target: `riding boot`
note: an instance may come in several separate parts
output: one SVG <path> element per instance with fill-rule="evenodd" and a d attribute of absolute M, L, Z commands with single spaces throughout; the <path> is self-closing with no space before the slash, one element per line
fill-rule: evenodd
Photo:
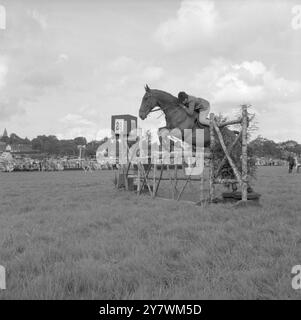
<path fill-rule="evenodd" d="M 196 120 L 197 126 L 202 127 L 210 127 L 210 124 L 208 123 L 201 123 L 197 117 Z"/>

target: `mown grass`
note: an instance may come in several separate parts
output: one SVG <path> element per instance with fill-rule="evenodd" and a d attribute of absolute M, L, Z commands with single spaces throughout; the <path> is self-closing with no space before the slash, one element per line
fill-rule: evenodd
<path fill-rule="evenodd" d="M 207 207 L 198 207 L 191 204 L 158 199 L 152 200 L 147 196 L 138 197 L 132 193 L 116 191 L 112 186 L 113 173 L 104 171 L 91 173 L 77 172 L 19 173 L 1 174 L 0 239 L 0 264 L 7 268 L 7 290 L 0 292 L 0 299 L 281 299 L 301 299 L 301 291 L 293 290 L 291 284 L 291 267 L 301 263 L 301 174 L 288 175 L 286 168 L 259 168 L 256 190 L 262 194 L 261 207 L 234 209 L 231 204 L 220 204 Z"/>

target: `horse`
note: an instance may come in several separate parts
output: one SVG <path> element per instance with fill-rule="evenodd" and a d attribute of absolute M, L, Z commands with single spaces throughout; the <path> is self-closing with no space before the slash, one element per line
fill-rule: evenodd
<path fill-rule="evenodd" d="M 165 115 L 166 123 L 166 127 L 159 128 L 159 134 L 166 129 L 170 130 L 175 129 L 179 129 L 181 132 L 181 137 L 176 137 L 182 139 L 183 135 L 184 129 L 192 129 L 192 137 L 188 137 L 186 141 L 192 141 L 192 145 L 195 146 L 196 142 L 196 129 L 204 129 L 204 140 L 203 147 L 210 147 L 210 130 L 209 126 L 204 126 L 197 122 L 196 120 L 198 116 L 197 111 L 191 116 L 187 114 L 185 110 L 181 107 L 177 98 L 170 94 L 166 92 L 160 90 L 154 89 L 150 89 L 147 84 L 145 87 L 145 93 L 142 99 L 141 105 L 139 111 L 139 117 L 144 121 L 150 113 L 157 110 L 161 109 Z M 233 139 L 235 139 L 236 134 L 230 130 L 226 128 L 223 130 L 227 130 L 233 134 Z M 159 109 L 154 109 L 155 107 L 159 107 Z M 185 139 L 187 136 L 185 133 Z"/>
<path fill-rule="evenodd" d="M 139 111 L 139 117 L 144 121 L 150 113 L 161 109 L 165 115 L 166 123 L 166 127 L 159 128 L 159 133 L 165 129 L 170 130 L 179 129 L 181 136 L 176 138 L 189 144 L 194 148 L 197 142 L 196 135 L 196 129 L 204 129 L 204 140 L 201 147 L 207 148 L 210 147 L 210 127 L 202 125 L 196 121 L 198 115 L 196 112 L 191 116 L 187 114 L 185 110 L 181 107 L 177 98 L 166 92 L 155 89 L 150 89 L 147 84 L 145 87 L 145 93 L 143 97 Z M 221 129 L 224 137 L 227 137 L 227 142 L 230 144 L 234 142 L 237 137 L 238 132 L 235 130 L 231 130 L 224 126 Z M 186 134 L 184 136 L 186 140 L 183 139 L 183 131 L 186 129 L 192 129 L 192 139 L 187 139 Z M 232 190 L 236 192 L 236 183 L 232 183 Z M 248 185 L 248 192 L 252 192 L 252 188 Z M 218 153 L 218 149 L 212 151 Z M 154 109 L 155 107 L 159 107 L 159 109 Z"/>

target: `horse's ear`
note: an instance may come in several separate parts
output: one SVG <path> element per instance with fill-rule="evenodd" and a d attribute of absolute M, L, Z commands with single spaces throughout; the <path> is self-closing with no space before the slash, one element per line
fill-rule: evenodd
<path fill-rule="evenodd" d="M 148 85 L 146 83 L 145 87 L 145 91 L 148 92 L 150 91 L 150 89 Z"/>

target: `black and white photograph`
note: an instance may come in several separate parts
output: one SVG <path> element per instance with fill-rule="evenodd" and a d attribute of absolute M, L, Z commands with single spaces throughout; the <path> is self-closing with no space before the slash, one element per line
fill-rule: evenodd
<path fill-rule="evenodd" d="M 301 300 L 301 0 L 78 0 L 0 0 L 0 309 L 5 300 L 92 300 L 99 303 L 92 319 L 167 316 L 190 316 L 208 319 L 205 312 L 216 312 L 218 305 L 206 308 L 207 300 Z M 149 301 L 138 308 L 133 301 Z"/>

